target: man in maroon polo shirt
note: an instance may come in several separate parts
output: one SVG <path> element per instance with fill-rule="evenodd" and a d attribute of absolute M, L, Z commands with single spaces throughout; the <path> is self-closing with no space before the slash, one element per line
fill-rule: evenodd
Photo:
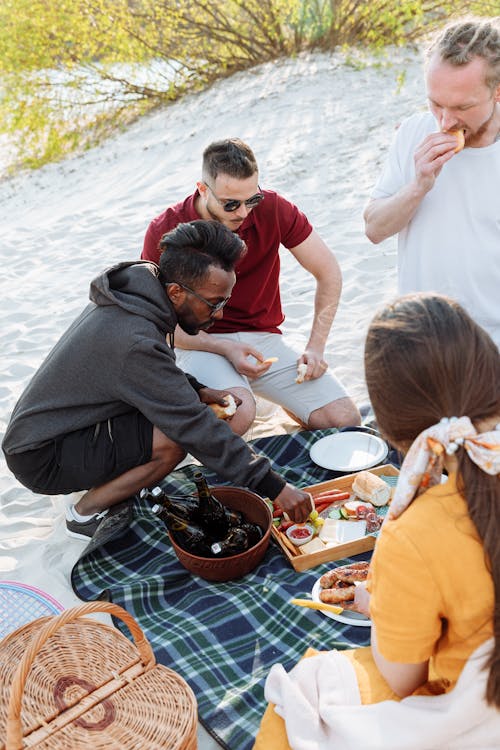
<path fill-rule="evenodd" d="M 203 153 L 202 178 L 195 193 L 182 202 L 168 208 L 151 222 L 145 236 L 142 258 L 158 262 L 160 253 L 159 243 L 162 236 L 180 223 L 202 218 L 216 220 L 228 227 L 245 241 L 248 251 L 236 268 L 237 279 L 231 298 L 225 306 L 223 318 L 215 322 L 210 331 L 191 336 L 177 329 L 175 337 L 179 366 L 212 387 L 233 392 L 242 402 L 229 423 L 237 434 L 245 434 L 255 418 L 255 394 L 280 405 L 299 423 L 311 430 L 360 424 L 359 412 L 342 385 L 328 370 L 324 350 L 340 297 L 342 283 L 340 268 L 334 255 L 315 231 L 304 214 L 294 205 L 273 191 L 261 189 L 258 183 L 258 167 L 252 150 L 241 139 L 231 138 L 210 144 Z M 316 280 L 314 315 L 309 339 L 303 352 L 295 350 L 284 340 L 279 327 L 283 322 L 279 283 L 280 264 L 279 245 L 288 249 L 296 259 Z M 194 294 L 190 289 L 184 289 L 185 296 Z"/>

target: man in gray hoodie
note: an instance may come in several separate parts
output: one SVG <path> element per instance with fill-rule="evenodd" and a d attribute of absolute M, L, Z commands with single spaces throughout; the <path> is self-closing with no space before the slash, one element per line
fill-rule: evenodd
<path fill-rule="evenodd" d="M 188 452 L 222 477 L 276 500 L 294 521 L 305 521 L 311 508 L 309 495 L 291 486 L 271 468 L 269 461 L 256 453 L 206 406 L 209 402 L 223 403 L 226 392 L 207 388 L 176 366 L 173 344 L 174 331 L 177 324 L 190 335 L 209 328 L 221 316 L 235 282 L 234 267 L 246 250 L 243 240 L 220 223 L 200 220 L 182 224 L 164 236 L 159 266 L 150 262 L 124 262 L 104 272 L 90 284 L 90 303 L 66 331 L 41 366 L 16 404 L 2 444 L 9 468 L 23 485 L 40 494 L 66 494 L 87 490 L 67 512 L 67 533 L 82 538 L 90 537 L 109 508 L 169 474 Z"/>

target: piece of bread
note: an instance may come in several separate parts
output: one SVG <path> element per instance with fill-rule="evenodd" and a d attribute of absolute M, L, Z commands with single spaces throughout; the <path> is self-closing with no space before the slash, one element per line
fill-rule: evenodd
<path fill-rule="evenodd" d="M 307 370 L 307 364 L 305 363 L 300 363 L 297 367 L 297 376 L 295 382 L 299 384 L 304 382 L 305 377 Z"/>
<path fill-rule="evenodd" d="M 457 145 L 454 151 L 456 153 L 460 151 L 464 148 L 465 144 L 465 138 L 463 130 L 451 130 L 447 131 L 450 135 L 454 135 L 457 141 Z"/>
<path fill-rule="evenodd" d="M 278 357 L 273 356 L 265 359 L 262 363 L 263 364 L 274 363 L 278 361 Z"/>
<path fill-rule="evenodd" d="M 217 417 L 221 419 L 228 419 L 234 415 L 236 411 L 237 407 L 234 397 L 229 393 L 225 398 L 226 406 L 216 403 L 209 404 L 209 406 L 214 412 Z"/>
<path fill-rule="evenodd" d="M 382 506 L 387 504 L 391 496 L 391 487 L 379 477 L 368 471 L 360 471 L 357 475 L 352 485 L 352 490 L 356 496 L 363 500 L 370 502 L 375 506 Z"/>

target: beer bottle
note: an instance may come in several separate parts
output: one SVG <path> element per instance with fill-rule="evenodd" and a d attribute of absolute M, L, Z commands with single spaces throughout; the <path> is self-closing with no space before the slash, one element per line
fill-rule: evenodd
<path fill-rule="evenodd" d="M 206 481 L 201 472 L 194 473 L 194 479 L 197 489 L 199 501 L 199 521 L 214 538 L 219 539 L 225 538 L 229 529 L 229 521 L 226 515 L 224 505 L 212 495 Z"/>
<path fill-rule="evenodd" d="M 174 499 L 169 497 L 160 486 L 154 486 L 151 490 L 144 488 L 140 493 L 141 499 L 149 499 L 155 504 L 160 504 L 168 509 L 176 515 L 187 520 L 194 521 L 199 521 L 199 504 L 196 498 L 189 496 Z"/>
<path fill-rule="evenodd" d="M 203 557 L 212 557 L 211 546 L 213 540 L 202 527 L 190 521 L 175 514 L 164 505 L 158 505 L 153 506 L 152 510 L 165 524 L 168 529 L 172 534 L 176 542 L 181 547 L 187 551 Z"/>
<path fill-rule="evenodd" d="M 225 507 L 225 514 L 229 524 L 229 526 L 242 526 L 245 522 L 245 518 L 244 514 L 239 511 Z"/>
<path fill-rule="evenodd" d="M 247 521 L 242 524 L 240 528 L 244 530 L 247 534 L 248 539 L 249 543 L 249 547 L 253 547 L 261 540 L 264 535 L 262 528 L 257 524 Z"/>
<path fill-rule="evenodd" d="M 232 527 L 225 538 L 219 541 L 212 543 L 211 548 L 212 554 L 217 557 L 224 557 L 238 554 L 245 551 L 249 546 L 248 534 L 240 527 Z"/>

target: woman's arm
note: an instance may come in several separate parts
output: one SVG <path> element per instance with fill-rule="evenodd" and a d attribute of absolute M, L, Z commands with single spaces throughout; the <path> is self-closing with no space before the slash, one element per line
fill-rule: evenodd
<path fill-rule="evenodd" d="M 384 658 L 378 650 L 375 625 L 372 621 L 371 634 L 371 649 L 374 661 L 379 671 L 395 694 L 402 698 L 410 695 L 428 679 L 428 661 L 415 664 L 391 662 Z M 355 600 L 356 610 L 369 617 L 370 594 L 366 588 L 365 582 L 356 585 Z"/>
<path fill-rule="evenodd" d="M 374 660 L 380 672 L 392 690 L 401 698 L 411 695 L 415 690 L 426 682 L 428 678 L 428 661 L 423 662 L 416 664 L 408 664 L 391 662 L 384 658 L 378 650 L 375 625 L 372 622 L 371 635 L 371 649 Z"/>

